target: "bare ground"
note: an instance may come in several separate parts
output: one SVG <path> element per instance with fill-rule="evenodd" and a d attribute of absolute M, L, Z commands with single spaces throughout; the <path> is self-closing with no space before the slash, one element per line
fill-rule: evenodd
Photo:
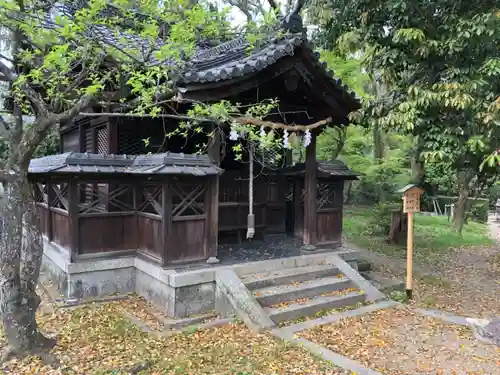
<path fill-rule="evenodd" d="M 315 342 L 333 351 L 360 362 L 365 366 L 379 371 L 387 375 L 397 375 L 492 374 L 498 374 L 500 370 L 500 348 L 476 341 L 468 328 L 449 324 L 433 318 L 423 316 L 413 311 L 410 307 L 403 306 L 397 308 L 382 310 L 361 317 L 346 319 L 334 324 L 317 327 L 302 333 L 302 337 Z"/>
<path fill-rule="evenodd" d="M 489 224 L 491 236 L 498 241 L 491 247 L 474 247 L 451 249 L 443 256 L 434 258 L 427 263 L 415 263 L 414 268 L 414 297 L 413 306 L 428 308 L 434 308 L 460 315 L 475 317 L 485 317 L 500 316 L 500 223 L 490 220 Z M 382 275 L 404 280 L 406 273 L 406 264 L 404 259 L 395 258 L 359 249 L 362 253 L 362 257 L 373 262 L 375 272 Z"/>

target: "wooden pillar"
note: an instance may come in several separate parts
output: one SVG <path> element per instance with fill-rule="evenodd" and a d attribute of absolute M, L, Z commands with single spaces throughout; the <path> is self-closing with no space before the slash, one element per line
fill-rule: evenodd
<path fill-rule="evenodd" d="M 219 175 L 212 177 L 209 185 L 208 185 L 205 204 L 206 210 L 206 245 L 207 263 L 211 264 L 215 264 L 220 261 L 217 257 L 218 245 L 218 230 L 219 208 Z M 213 133 L 208 145 L 208 154 L 211 160 L 215 165 L 220 166 L 221 143 L 220 140 L 220 135 L 218 127 L 214 127 Z"/>
<path fill-rule="evenodd" d="M 305 191 L 304 202 L 304 230 L 303 234 L 304 250 L 313 250 L 317 242 L 317 208 L 316 204 L 317 194 L 317 172 L 316 149 L 316 134 L 312 133 L 311 142 L 306 151 L 305 176 L 304 187 Z"/>
<path fill-rule="evenodd" d="M 284 154 L 285 162 L 285 166 L 288 167 L 292 166 L 293 164 L 293 151 L 290 149 L 286 149 Z"/>
<path fill-rule="evenodd" d="M 299 178 L 295 178 L 293 189 L 293 196 L 294 218 L 294 237 L 303 237 L 303 230 L 304 222 L 303 224 L 304 214 L 302 208 L 302 200 L 303 180 Z"/>
<path fill-rule="evenodd" d="M 53 242 L 53 213 L 51 209 L 51 205 L 54 200 L 55 196 L 52 184 L 50 183 L 46 183 L 47 189 L 47 210 L 46 214 L 47 232 L 47 237 L 49 242 Z"/>
<path fill-rule="evenodd" d="M 335 206 L 339 209 L 338 219 L 339 217 L 339 235 L 338 240 L 339 246 L 342 246 L 343 242 L 343 199 L 344 193 L 345 181 L 342 181 L 338 183 L 337 192 L 336 190 L 334 198 L 335 202 Z"/>
<path fill-rule="evenodd" d="M 169 254 L 168 250 L 171 245 L 170 241 L 172 228 L 172 191 L 170 183 L 164 183 L 162 186 L 162 228 L 163 248 L 162 263 L 165 267 L 169 262 Z"/>
<path fill-rule="evenodd" d="M 138 194 L 140 190 L 140 185 L 137 184 L 137 182 L 132 182 L 131 185 L 131 199 L 134 215 L 133 222 L 134 220 L 135 235 L 134 240 L 135 238 L 135 248 L 139 250 L 139 215 L 138 213 L 139 209 Z"/>
<path fill-rule="evenodd" d="M 78 181 L 74 179 L 70 179 L 68 185 L 68 212 L 70 236 L 70 251 L 71 261 L 73 262 L 79 253 L 80 247 L 80 243 L 79 216 L 79 210 L 78 205 L 79 201 L 78 192 Z"/>

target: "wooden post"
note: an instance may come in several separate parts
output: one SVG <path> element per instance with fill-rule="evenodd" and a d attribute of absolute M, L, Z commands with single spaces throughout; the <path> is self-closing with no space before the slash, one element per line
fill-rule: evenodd
<path fill-rule="evenodd" d="M 403 212 L 408 214 L 407 246 L 407 267 L 406 290 L 407 298 L 412 299 L 412 285 L 413 263 L 413 212 L 420 212 L 420 205 L 421 195 L 423 194 L 424 190 L 412 184 L 410 184 L 399 190 L 398 192 L 403 193 Z"/>
<path fill-rule="evenodd" d="M 163 247 L 162 264 L 165 268 L 169 261 L 169 254 L 168 250 L 171 244 L 170 241 L 170 236 L 172 229 L 172 194 L 171 183 L 163 183 L 162 188 L 162 229 Z"/>
<path fill-rule="evenodd" d="M 79 236 L 80 232 L 79 227 L 79 210 L 78 206 L 79 202 L 78 191 L 78 181 L 70 178 L 68 185 L 68 213 L 70 233 L 70 255 L 72 263 L 78 255 L 80 251 L 80 240 Z"/>
<path fill-rule="evenodd" d="M 212 264 L 216 264 L 220 261 L 217 257 L 218 247 L 218 229 L 219 207 L 219 174 L 211 178 L 211 179 L 206 196 L 206 202 L 205 206 L 207 210 L 206 215 L 206 245 L 207 263 Z M 220 166 L 220 160 L 221 148 L 220 136 L 218 127 L 214 126 L 212 136 L 209 140 L 208 149 L 208 154 L 211 160 L 215 165 Z"/>
<path fill-rule="evenodd" d="M 406 291 L 407 297 L 412 300 L 412 291 L 413 259 L 413 212 L 408 212 L 408 225 L 407 248 L 407 270 Z"/>
<path fill-rule="evenodd" d="M 54 200 L 55 196 L 52 184 L 47 182 L 46 187 L 47 185 L 47 211 L 46 215 L 47 225 L 47 237 L 49 242 L 53 242 L 53 213 L 51 210 L 51 205 Z"/>
<path fill-rule="evenodd" d="M 304 187 L 305 191 L 304 202 L 304 233 L 303 238 L 304 246 L 304 250 L 314 250 L 317 242 L 317 193 L 317 172 L 316 149 L 316 134 L 312 133 L 311 142 L 306 150 L 305 177 Z"/>

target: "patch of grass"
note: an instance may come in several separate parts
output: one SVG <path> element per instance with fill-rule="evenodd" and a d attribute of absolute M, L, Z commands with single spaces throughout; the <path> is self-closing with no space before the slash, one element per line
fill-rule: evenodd
<path fill-rule="evenodd" d="M 438 216 L 429 216 L 416 214 L 414 222 L 414 245 L 415 257 L 424 260 L 431 260 L 434 256 L 438 256 L 453 248 L 477 246 L 491 246 L 493 241 L 489 238 L 487 225 L 474 222 L 470 222 L 465 226 L 461 237 L 454 229 L 446 217 Z M 366 249 L 392 256 L 405 257 L 406 246 L 395 246 L 388 244 L 385 237 L 378 236 L 374 236 L 368 232 L 368 228 L 373 215 L 373 209 L 366 207 L 362 208 L 356 207 L 350 207 L 345 210 L 345 214 L 343 224 L 344 234 L 349 242 Z"/>

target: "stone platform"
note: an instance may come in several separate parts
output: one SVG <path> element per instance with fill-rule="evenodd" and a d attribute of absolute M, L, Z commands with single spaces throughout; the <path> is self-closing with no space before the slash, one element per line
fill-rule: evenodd
<path fill-rule="evenodd" d="M 66 300 L 71 300 L 114 295 L 120 295 L 134 292 L 152 302 L 173 318 L 181 318 L 213 311 L 216 306 L 216 277 L 217 271 L 229 269 L 235 272 L 238 277 L 244 277 L 260 272 L 267 272 L 290 268 L 324 264 L 327 258 L 333 254 L 337 254 L 354 268 L 357 269 L 358 252 L 349 249 L 339 248 L 330 251 L 322 249 L 320 253 L 295 256 L 296 248 L 284 257 L 257 261 L 243 261 L 238 263 L 235 258 L 226 259 L 220 264 L 214 265 L 200 264 L 189 267 L 163 268 L 134 255 L 110 259 L 90 259 L 71 262 L 69 251 L 44 239 L 43 274 L 44 282 L 51 282 Z M 262 251 L 260 256 L 267 251 Z"/>

